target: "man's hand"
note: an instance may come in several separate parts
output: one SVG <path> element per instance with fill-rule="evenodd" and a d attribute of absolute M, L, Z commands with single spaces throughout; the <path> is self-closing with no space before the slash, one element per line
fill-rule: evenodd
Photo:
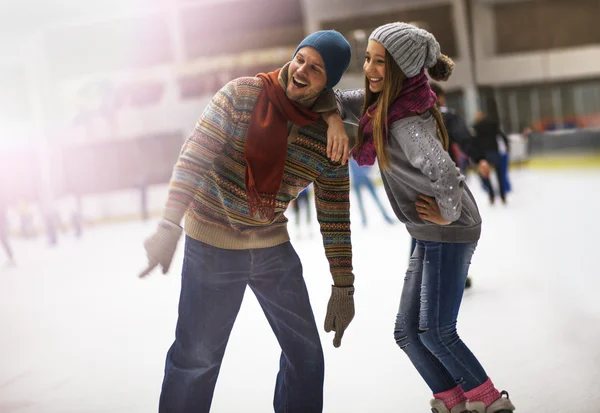
<path fill-rule="evenodd" d="M 333 344 L 335 348 L 340 347 L 343 334 L 355 315 L 354 300 L 353 301 L 354 288 L 353 286 L 347 287 L 340 287 L 332 286 L 332 293 L 328 304 L 325 322 L 325 331 L 328 332 L 334 331 L 335 333 Z"/>
<path fill-rule="evenodd" d="M 343 166 L 348 160 L 350 155 L 349 138 L 345 130 L 343 122 L 337 111 L 325 112 L 322 116 L 328 125 L 327 134 L 327 155 L 333 162 L 340 162 Z"/>
<path fill-rule="evenodd" d="M 138 276 L 141 278 L 145 277 L 159 265 L 162 267 L 162 273 L 167 274 L 171 263 L 180 237 L 182 233 L 182 228 L 178 225 L 167 220 L 161 220 L 155 233 L 144 242 L 144 246 L 147 254 L 148 262 L 148 267 Z"/>
<path fill-rule="evenodd" d="M 452 222 L 443 218 L 440 211 L 439 207 L 435 199 L 421 194 L 416 202 L 416 209 L 421 219 L 440 225 L 448 225 Z"/>
<path fill-rule="evenodd" d="M 480 174 L 484 179 L 489 177 L 489 175 L 491 171 L 491 167 L 488 162 L 484 159 L 483 159 L 479 161 L 478 166 L 478 170 Z"/>

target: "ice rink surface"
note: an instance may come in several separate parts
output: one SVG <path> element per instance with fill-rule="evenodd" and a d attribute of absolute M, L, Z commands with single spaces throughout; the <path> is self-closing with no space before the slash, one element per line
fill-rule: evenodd
<path fill-rule="evenodd" d="M 142 242 L 152 231 L 157 221 L 104 226 L 87 230 L 81 240 L 63 237 L 58 248 L 47 248 L 42 239 L 33 243 L 17 240 L 14 244 L 18 267 L 0 268 L 0 413 L 156 413 L 166 352 L 174 338 L 183 248 L 181 243 L 169 276 L 155 275 L 142 281 L 135 276 L 146 264 Z M 490 206 L 478 180 L 470 176 L 468 182 L 478 200 L 484 222 L 482 236 L 472 262 L 473 287 L 465 293 L 458 325 L 459 334 L 480 360 L 497 387 L 508 390 L 519 413 L 600 413 L 600 239 L 600 171 L 543 171 L 513 170 L 509 204 Z M 303 261 L 304 272 L 317 322 L 321 329 L 326 362 L 325 413 L 428 413 L 429 391 L 393 338 L 393 328 L 408 257 L 409 237 L 403 225 L 387 226 L 368 194 L 364 195 L 370 215 L 369 227 L 362 228 L 356 203 L 352 203 L 356 315 L 338 350 L 331 345 L 333 335 L 322 330 L 331 281 L 317 226 L 298 232 L 290 212 L 292 242 Z M 280 352 L 277 342 L 252 292 L 248 290 L 231 336 L 215 392 L 212 413 L 267 413 L 272 411 L 272 399 Z M 378 190 L 387 208 L 383 187 Z"/>

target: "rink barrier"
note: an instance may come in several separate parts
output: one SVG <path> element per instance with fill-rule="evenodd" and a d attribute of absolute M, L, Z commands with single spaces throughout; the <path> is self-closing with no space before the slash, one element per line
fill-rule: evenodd
<path fill-rule="evenodd" d="M 527 144 L 527 151 L 529 155 L 528 166 L 533 168 L 544 169 L 575 168 L 595 168 L 600 167 L 600 130 L 596 129 L 579 129 L 575 130 L 566 130 L 538 133 L 534 133 L 529 136 Z"/>
<path fill-rule="evenodd" d="M 591 155 L 600 154 L 600 130 L 596 129 L 580 129 L 576 130 L 569 130 L 539 133 L 532 133 L 528 139 L 528 152 L 530 157 L 534 157 L 552 155 L 558 155 L 562 156 L 566 155 L 593 154 Z"/>
<path fill-rule="evenodd" d="M 64 229 L 69 230 L 69 217 L 76 208 L 77 199 L 81 198 L 84 225 L 95 225 L 140 220 L 141 216 L 139 207 L 140 189 L 146 186 L 148 193 L 148 212 L 151 217 L 160 216 L 167 194 L 167 185 L 180 150 L 185 138 L 182 132 L 174 131 L 129 139 L 109 140 L 64 145 L 52 151 L 49 155 L 56 211 L 62 218 Z M 539 169 L 600 168 L 600 129 L 557 132 L 534 133 L 525 141 L 511 138 L 511 167 L 527 167 Z M 0 175 L 0 185 L 3 195 L 10 205 L 9 221 L 15 229 L 18 225 L 18 211 L 22 209 L 21 204 L 26 201 L 35 218 L 35 228 L 43 228 L 41 209 L 42 168 L 31 150 L 0 153 L 0 161 L 9 173 Z M 371 175 L 375 184 L 381 184 L 379 173 L 372 167 Z"/>

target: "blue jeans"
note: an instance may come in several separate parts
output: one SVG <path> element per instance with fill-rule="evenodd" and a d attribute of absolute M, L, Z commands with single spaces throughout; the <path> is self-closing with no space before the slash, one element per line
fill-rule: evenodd
<path fill-rule="evenodd" d="M 394 334 L 397 344 L 402 348 L 434 394 L 449 390 L 459 385 L 465 391 L 469 391 L 484 383 L 488 377 L 482 366 L 459 337 L 456 328 L 457 318 L 463 294 L 470 261 L 477 243 L 451 243 L 429 242 L 417 240 L 416 247 L 410 260 L 404 283 Z"/>
<path fill-rule="evenodd" d="M 511 191 L 511 187 L 510 182 L 508 177 L 509 163 L 509 154 L 507 153 L 502 153 L 504 154 L 500 154 L 499 167 L 500 165 L 501 174 L 503 178 L 505 192 L 507 193 Z"/>
<path fill-rule="evenodd" d="M 505 173 L 503 169 L 499 153 L 495 152 L 486 152 L 485 158 L 491 166 L 493 166 L 496 172 L 498 183 L 500 196 L 503 201 L 506 199 L 506 193 L 507 191 L 505 187 L 506 182 L 505 179 Z M 489 196 L 491 202 L 494 202 L 495 197 L 495 193 L 489 177 L 485 178 L 481 177 L 481 180 L 484 187 Z"/>
<path fill-rule="evenodd" d="M 321 343 L 303 277 L 300 259 L 289 242 L 270 248 L 246 250 L 227 250 L 214 247 L 187 237 L 186 240 L 178 318 L 175 341 L 168 352 L 159 409 L 159 413 L 209 413 L 218 375 L 227 343 L 247 286 L 254 292 L 277 338 L 282 350 L 274 397 L 274 409 L 276 413 L 321 413 L 323 404 L 324 361 Z"/>

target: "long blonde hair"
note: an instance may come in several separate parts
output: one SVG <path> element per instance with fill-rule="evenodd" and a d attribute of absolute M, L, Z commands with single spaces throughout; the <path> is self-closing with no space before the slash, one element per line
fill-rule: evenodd
<path fill-rule="evenodd" d="M 365 91 L 364 102 L 362 110 L 362 116 L 366 114 L 372 117 L 373 132 L 373 138 L 379 164 L 380 168 L 386 169 L 390 169 L 390 165 L 389 156 L 386 149 L 386 143 L 388 131 L 388 110 L 391 105 L 400 95 L 402 88 L 402 84 L 406 77 L 393 58 L 386 49 L 385 58 L 385 72 L 382 91 L 377 93 L 370 92 L 369 84 L 369 80 L 365 74 Z M 438 137 L 441 141 L 444 148 L 447 152 L 449 145 L 449 140 L 447 130 L 443 122 L 442 116 L 436 104 L 428 110 L 435 118 L 438 133 Z M 364 143 L 364 133 L 363 128 L 359 128 L 356 144 L 356 148 L 360 148 Z M 368 109 L 373 103 L 377 103 L 374 113 L 367 113 Z"/>

